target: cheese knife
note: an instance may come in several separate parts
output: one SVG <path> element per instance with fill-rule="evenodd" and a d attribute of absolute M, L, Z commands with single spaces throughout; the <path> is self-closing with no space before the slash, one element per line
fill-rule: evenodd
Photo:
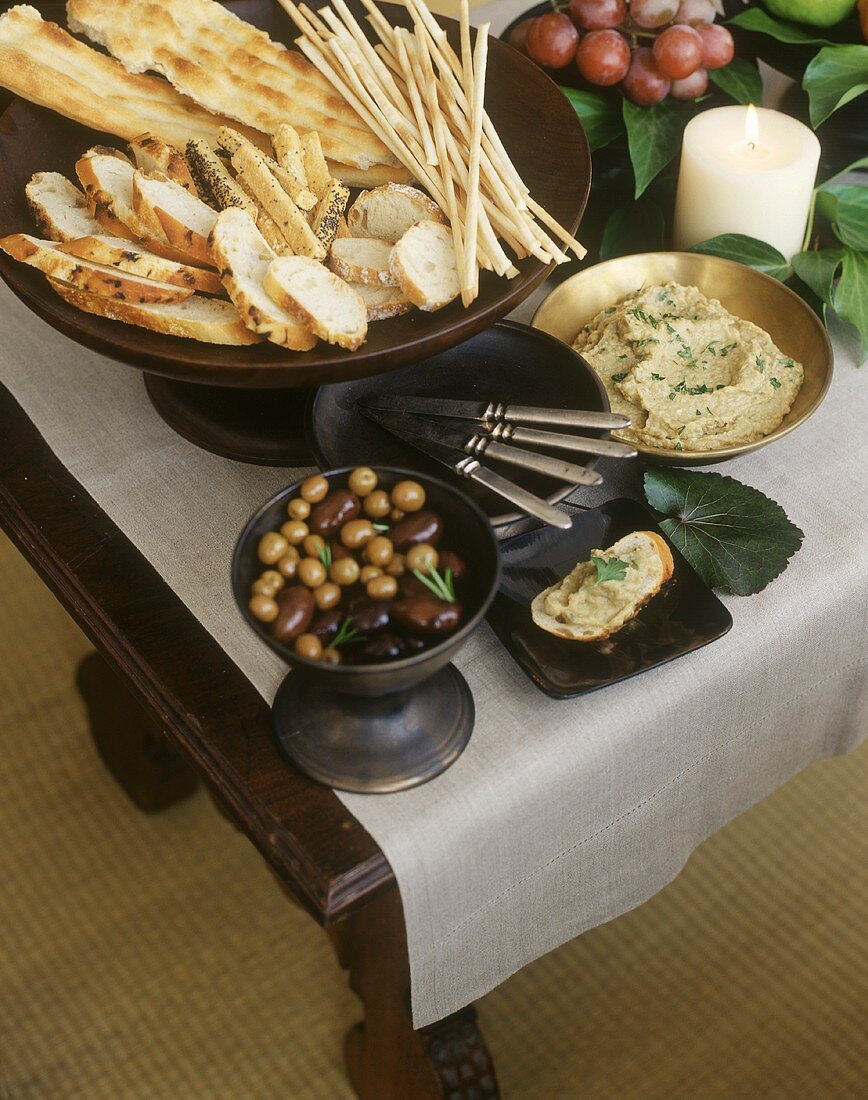
<path fill-rule="evenodd" d="M 515 405 L 499 402 L 470 401 L 425 397 L 373 394 L 363 400 L 363 404 L 386 411 L 475 420 L 490 428 L 499 423 L 558 427 L 567 429 L 582 428 L 617 430 L 629 426 L 630 418 L 614 413 Z"/>

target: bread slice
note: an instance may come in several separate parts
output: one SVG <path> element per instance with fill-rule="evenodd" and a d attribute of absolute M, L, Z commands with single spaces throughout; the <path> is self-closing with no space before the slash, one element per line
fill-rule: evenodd
<path fill-rule="evenodd" d="M 561 638 L 583 642 L 604 640 L 622 628 L 656 595 L 673 574 L 674 564 L 669 546 L 658 533 L 650 531 L 636 531 L 622 538 L 606 550 L 591 552 L 591 560 L 579 563 L 563 581 L 544 590 L 531 603 L 531 612 L 534 622 L 544 630 Z M 599 581 L 594 558 L 605 560 L 618 559 L 627 566 L 622 577 Z"/>
<path fill-rule="evenodd" d="M 390 269 L 398 284 L 412 303 L 424 311 L 436 311 L 451 302 L 461 291 L 452 234 L 448 226 L 436 221 L 421 221 L 407 230 L 391 251 Z"/>
<path fill-rule="evenodd" d="M 367 307 L 355 289 L 314 260 L 300 256 L 276 258 L 269 267 L 263 282 L 267 295 L 325 341 L 354 351 L 364 342 L 367 332 Z"/>
<path fill-rule="evenodd" d="M 301 211 L 281 185 L 263 156 L 248 143 L 239 147 L 231 156 L 232 164 L 246 188 L 273 220 L 295 254 L 321 260 L 325 258 L 326 248 L 313 232 Z"/>
<path fill-rule="evenodd" d="M 61 242 L 73 240 L 90 234 L 102 232 L 102 228 L 89 212 L 84 194 L 67 178 L 56 172 L 37 172 L 25 187 L 26 198 L 41 237 Z"/>
<path fill-rule="evenodd" d="M 345 228 L 345 220 L 343 216 L 349 199 L 349 189 L 341 181 L 331 179 L 313 215 L 311 226 L 315 236 L 319 239 L 325 248 L 329 248 L 338 233 L 342 222 Z"/>
<path fill-rule="evenodd" d="M 400 288 L 396 287 L 378 285 L 354 284 L 353 288 L 357 291 L 365 303 L 367 311 L 367 318 L 369 323 L 395 317 L 408 312 L 414 308 L 412 304 Z"/>
<path fill-rule="evenodd" d="M 26 234 L 14 234 L 0 239 L 0 248 L 12 258 L 36 268 L 46 274 L 92 294 L 136 303 L 166 303 L 182 301 L 193 294 L 192 288 L 174 285 L 123 272 L 116 268 L 90 262 L 64 252 L 53 242 L 41 240 Z"/>
<path fill-rule="evenodd" d="M 217 213 L 210 207 L 173 180 L 149 176 L 138 170 L 133 177 L 133 204 L 136 214 L 150 226 L 162 229 L 170 245 L 199 264 L 211 264 L 211 259 L 208 247 L 208 238 L 216 223 Z"/>
<path fill-rule="evenodd" d="M 178 263 L 147 251 L 125 239 L 96 234 L 86 235 L 59 245 L 61 251 L 95 263 L 113 267 L 142 277 L 192 289 L 207 294 L 225 296 L 225 290 L 215 271 Z"/>
<path fill-rule="evenodd" d="M 151 133 L 142 133 L 128 143 L 136 166 L 146 174 L 161 173 L 196 195 L 197 189 L 190 171 L 182 153 L 173 146 Z"/>
<path fill-rule="evenodd" d="M 397 277 L 391 272 L 389 264 L 393 245 L 388 241 L 375 239 L 350 237 L 334 240 L 329 255 L 328 263 L 331 270 L 348 282 L 372 285 L 398 286 Z"/>
<path fill-rule="evenodd" d="M 219 271 L 222 282 L 246 325 L 253 331 L 284 347 L 298 351 L 310 350 L 316 343 L 316 336 L 293 315 L 284 310 L 264 291 L 263 279 L 276 255 L 266 242 L 248 213 L 240 208 L 228 208 L 219 214 L 210 239 L 210 249 Z"/>
<path fill-rule="evenodd" d="M 50 277 L 49 282 L 55 292 L 68 303 L 83 311 L 112 320 L 130 324 L 163 334 L 207 343 L 240 346 L 258 343 L 261 338 L 249 330 L 242 321 L 233 305 L 229 301 L 195 295 L 181 302 L 169 304 L 143 304 L 120 301 L 91 294 Z"/>
<path fill-rule="evenodd" d="M 347 214 L 347 222 L 352 236 L 381 239 L 396 243 L 411 226 L 421 221 L 445 222 L 446 218 L 440 209 L 427 194 L 416 188 L 403 184 L 389 183 L 360 194 Z"/>
<path fill-rule="evenodd" d="M 258 212 L 257 204 L 236 182 L 223 162 L 205 141 L 195 139 L 188 142 L 186 148 L 186 161 L 200 198 L 219 211 L 234 205 L 246 210 L 255 218 Z"/>

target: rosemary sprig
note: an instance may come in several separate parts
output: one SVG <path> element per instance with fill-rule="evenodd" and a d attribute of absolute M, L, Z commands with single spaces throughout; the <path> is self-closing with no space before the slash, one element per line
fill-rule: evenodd
<path fill-rule="evenodd" d="M 331 644 L 331 646 L 336 648 L 354 641 L 361 641 L 366 639 L 356 630 L 352 623 L 352 619 L 348 616 L 342 623 L 337 634 Z"/>
<path fill-rule="evenodd" d="M 329 569 L 332 564 L 332 551 L 330 543 L 326 542 L 323 546 L 318 549 L 318 555 L 320 560 L 326 569 Z"/>
<path fill-rule="evenodd" d="M 454 603 L 456 599 L 455 595 L 452 569 L 447 569 L 445 578 L 441 576 L 435 567 L 429 566 L 426 574 L 417 569 L 413 571 L 416 578 L 433 592 L 439 598 L 447 602 Z"/>
<path fill-rule="evenodd" d="M 375 531 L 379 531 L 381 532 L 390 530 L 389 525 L 383 524 L 373 523 L 372 526 Z"/>

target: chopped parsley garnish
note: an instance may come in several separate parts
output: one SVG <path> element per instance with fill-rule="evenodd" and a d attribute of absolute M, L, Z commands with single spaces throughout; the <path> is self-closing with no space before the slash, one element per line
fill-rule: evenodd
<path fill-rule="evenodd" d="M 672 325 L 667 322 L 666 327 L 667 332 L 671 335 L 674 335 L 680 338 L 680 335 L 676 329 Z"/>
<path fill-rule="evenodd" d="M 627 373 L 617 373 L 612 375 L 611 376 L 611 380 L 616 383 L 623 381 L 627 377 Z"/>
<path fill-rule="evenodd" d="M 699 395 L 713 392 L 712 388 L 704 384 L 692 387 L 689 387 L 686 392 L 691 395 Z"/>
<path fill-rule="evenodd" d="M 693 354 L 691 349 L 687 345 L 677 352 L 678 357 L 683 358 L 693 358 Z"/>
<path fill-rule="evenodd" d="M 786 368 L 794 368 L 795 364 L 792 359 L 786 359 L 781 361 L 782 365 Z"/>
<path fill-rule="evenodd" d="M 651 372 L 651 379 L 657 381 L 661 381 L 665 380 L 663 376 L 657 373 Z"/>
<path fill-rule="evenodd" d="M 645 338 L 634 342 L 634 348 L 639 348 L 649 344 L 658 344 L 660 343 L 659 339 L 655 338 Z"/>
<path fill-rule="evenodd" d="M 755 358 L 756 365 L 759 371 L 762 372 L 764 371 L 765 363 L 764 359 L 760 355 L 756 355 Z"/>
<path fill-rule="evenodd" d="M 718 341 L 713 341 L 706 346 L 701 354 L 705 354 L 705 352 L 711 352 L 712 356 L 716 357 L 717 353 L 715 349 L 715 345 Z"/>
<path fill-rule="evenodd" d="M 701 410 L 697 409 L 695 410 L 695 414 L 696 416 L 700 416 L 702 415 Z"/>
<path fill-rule="evenodd" d="M 680 435 L 684 432 L 686 425 L 683 425 L 677 430 L 677 434 Z"/>
<path fill-rule="evenodd" d="M 620 360 L 624 360 L 628 358 L 628 354 L 622 354 L 618 356 L 619 361 Z"/>
<path fill-rule="evenodd" d="M 706 410 L 709 415 L 712 416 L 714 415 L 711 410 L 708 406 L 706 406 Z"/>
<path fill-rule="evenodd" d="M 596 578 L 593 584 L 599 584 L 611 580 L 623 580 L 630 563 L 614 557 L 607 560 L 595 555 L 592 560 L 596 570 Z"/>
<path fill-rule="evenodd" d="M 615 306 L 605 308 L 604 313 L 608 315 L 614 313 L 616 308 Z"/>
<path fill-rule="evenodd" d="M 780 388 L 781 382 L 775 377 L 771 377 L 770 380 L 771 385 L 775 388 Z"/>
<path fill-rule="evenodd" d="M 628 312 L 636 319 L 643 323 L 648 324 L 653 328 L 657 328 L 659 324 L 659 320 L 652 315 L 646 313 L 637 307 L 635 307 Z"/>
<path fill-rule="evenodd" d="M 723 358 L 727 357 L 730 351 L 734 349 L 737 345 L 736 343 L 732 343 L 723 346 L 720 350 L 720 354 Z"/>
<path fill-rule="evenodd" d="M 674 447 L 674 450 L 678 451 L 682 451 L 683 449 L 682 445 L 680 441 L 677 441 Z"/>

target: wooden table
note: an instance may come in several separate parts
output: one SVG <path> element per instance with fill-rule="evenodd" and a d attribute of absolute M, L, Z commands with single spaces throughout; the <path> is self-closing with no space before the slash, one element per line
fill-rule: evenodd
<path fill-rule="evenodd" d="M 372 839 L 330 790 L 301 777 L 280 756 L 271 735 L 269 709 L 260 695 L 140 553 L 59 462 L 15 399 L 0 385 L 0 421 L 4 430 L 0 453 L 0 525 L 97 647 L 79 667 L 77 683 L 88 709 L 93 736 L 103 761 L 130 798 L 142 811 L 155 812 L 190 795 L 201 781 L 221 811 L 253 842 L 289 896 L 325 928 L 364 1008 L 364 1020 L 348 1033 L 345 1052 L 350 1079 L 359 1096 L 373 1100 L 484 1099 L 499 1095 L 492 1064 L 476 1025 L 472 1006 L 420 1032 L 412 1029 L 409 1008 L 409 966 L 401 901 L 391 868 Z"/>

